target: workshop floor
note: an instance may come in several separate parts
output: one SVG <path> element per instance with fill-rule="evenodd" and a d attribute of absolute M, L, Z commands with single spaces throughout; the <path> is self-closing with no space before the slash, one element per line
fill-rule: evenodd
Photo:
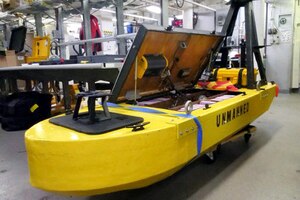
<path fill-rule="evenodd" d="M 206 164 L 204 159 L 199 159 L 178 173 L 163 181 L 148 187 L 140 189 L 90 197 L 81 197 L 61 196 L 39 190 L 31 187 L 28 181 L 29 176 L 28 171 L 26 153 L 23 139 L 24 131 L 14 132 L 7 132 L 0 130 L 0 200 L 7 200 L 99 200 L 148 199 L 164 199 L 177 200 L 181 199 L 230 200 L 256 200 L 260 199 L 265 200 L 291 200 L 300 199 L 300 95 L 296 94 L 291 95 L 281 94 L 279 98 L 275 99 L 270 111 L 265 114 L 253 124 L 257 126 L 257 130 L 249 145 L 245 144 L 242 139 L 235 142 L 229 143 L 223 146 L 221 153 L 216 162 L 212 164 Z"/>

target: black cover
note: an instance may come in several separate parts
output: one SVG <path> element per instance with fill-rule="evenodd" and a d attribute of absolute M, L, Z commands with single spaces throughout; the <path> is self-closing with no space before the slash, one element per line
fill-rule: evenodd
<path fill-rule="evenodd" d="M 2 129 L 8 131 L 13 131 L 26 130 L 35 124 L 44 119 L 45 118 L 41 118 L 41 116 L 37 115 L 32 115 L 34 116 L 22 117 L 16 117 L 18 116 L 10 117 L 2 117 L 1 121 L 2 125 Z"/>
<path fill-rule="evenodd" d="M 24 48 L 25 41 L 26 37 L 26 34 L 27 28 L 23 26 L 16 28 L 11 30 L 12 34 L 11 35 L 9 47 L 9 50 L 15 50 L 16 53 L 21 52 Z"/>
<path fill-rule="evenodd" d="M 3 130 L 11 131 L 22 130 L 27 129 L 36 123 L 47 118 L 51 117 L 51 104 L 52 94 L 43 94 L 36 92 L 22 92 L 20 93 L 15 93 L 7 97 L 6 98 L 5 103 L 2 103 L 2 117 L 1 121 Z"/>
<path fill-rule="evenodd" d="M 92 124 L 87 124 L 88 119 L 88 115 L 85 116 L 87 117 L 81 117 L 81 119 L 77 120 L 73 120 L 73 116 L 71 115 L 61 116 L 63 117 L 51 118 L 49 121 L 54 124 L 58 125 L 75 130 L 76 131 L 88 134 L 101 134 L 128 126 L 136 124 L 143 122 L 143 118 L 120 114 L 114 113 L 110 113 L 111 115 L 111 119 L 94 123 Z M 98 111 L 97 114 L 99 115 L 103 115 L 103 111 Z"/>
<path fill-rule="evenodd" d="M 1 122 L 2 117 L 3 113 L 3 110 L 6 103 L 6 100 L 7 96 L 1 95 L 0 96 L 0 124 Z"/>
<path fill-rule="evenodd" d="M 144 55 L 145 59 L 146 58 L 148 65 L 148 67 L 146 71 L 145 72 L 144 76 L 159 76 L 163 70 L 167 65 L 167 61 L 166 60 L 163 56 L 164 55 L 154 55 L 150 54 L 148 55 Z"/>

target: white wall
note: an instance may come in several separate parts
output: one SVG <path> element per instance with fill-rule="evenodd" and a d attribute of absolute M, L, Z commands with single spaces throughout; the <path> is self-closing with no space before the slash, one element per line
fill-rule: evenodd
<path fill-rule="evenodd" d="M 214 24 L 215 26 L 214 17 L 214 13 L 212 12 L 205 12 L 203 13 L 198 13 L 198 19 L 197 23 L 194 28 L 195 30 L 212 31 L 215 29 Z"/>
<path fill-rule="evenodd" d="M 286 34 L 293 31 L 293 17 L 294 11 L 293 7 L 294 5 L 294 1 L 281 0 L 277 0 L 275 5 L 273 5 L 270 14 L 269 12 L 269 17 L 270 21 L 268 25 L 270 29 L 270 27 L 274 27 L 278 29 L 278 33 L 275 37 L 275 41 L 277 36 L 279 37 L 279 41 L 267 48 L 267 57 L 266 62 L 267 78 L 276 82 L 279 86 L 282 92 L 289 92 L 291 85 L 292 65 L 293 45 L 292 38 L 286 38 Z M 287 22 L 284 26 L 279 25 L 279 17 L 284 15 L 287 16 L 291 15 Z M 268 35 L 269 39 L 267 44 L 271 44 L 273 37 Z"/>
<path fill-rule="evenodd" d="M 221 32 L 225 21 L 229 10 L 229 7 L 224 8 L 218 9 L 217 9 L 216 13 L 217 23 L 216 28 L 216 32 Z"/>
<path fill-rule="evenodd" d="M 295 9 L 294 24 L 293 51 L 293 60 L 292 77 L 292 88 L 299 88 L 300 78 L 300 5 L 297 3 L 295 3 Z"/>
<path fill-rule="evenodd" d="M 189 29 L 193 29 L 193 9 L 192 7 L 188 7 L 184 9 L 183 16 L 183 28 Z"/>
<path fill-rule="evenodd" d="M 265 11 L 266 5 L 264 1 L 253 1 L 253 9 L 255 17 L 257 32 L 259 45 L 263 45 L 264 44 L 265 32 Z"/>

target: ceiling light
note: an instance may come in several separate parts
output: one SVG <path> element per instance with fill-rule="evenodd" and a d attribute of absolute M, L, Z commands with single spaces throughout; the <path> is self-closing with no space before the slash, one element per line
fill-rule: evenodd
<path fill-rule="evenodd" d="M 108 9 L 100 9 L 100 11 L 111 13 L 115 13 L 116 12 Z"/>
<path fill-rule="evenodd" d="M 143 16 L 139 15 L 132 14 L 128 13 L 124 13 L 124 16 L 128 16 L 137 18 L 146 19 L 144 20 L 158 21 L 157 19 Z M 112 13 L 116 13 L 116 12 L 111 10 L 105 9 L 100 9 L 100 11 Z"/>
<path fill-rule="evenodd" d="M 147 17 L 142 16 L 133 14 L 125 13 L 124 14 L 125 16 L 129 16 L 143 19 L 148 20 L 154 21 L 158 21 L 158 20 L 153 18 Z"/>
<path fill-rule="evenodd" d="M 42 18 L 42 23 L 45 24 L 52 23 L 56 21 L 50 18 Z"/>
<path fill-rule="evenodd" d="M 160 14 L 161 12 L 161 8 L 157 6 L 152 5 L 145 8 L 150 12 L 157 14 Z"/>

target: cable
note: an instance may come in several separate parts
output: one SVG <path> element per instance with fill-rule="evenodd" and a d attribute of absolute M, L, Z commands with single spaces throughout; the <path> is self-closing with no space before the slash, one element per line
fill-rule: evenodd
<path fill-rule="evenodd" d="M 182 8 L 184 4 L 185 0 L 174 0 L 176 1 L 176 5 L 180 8 Z M 182 1 L 181 3 L 180 5 L 180 1 Z"/>
<path fill-rule="evenodd" d="M 52 41 L 50 44 L 50 51 L 51 55 L 58 55 L 57 54 L 57 49 L 58 45 L 57 41 Z M 56 51 L 55 54 L 53 52 L 54 49 Z"/>
<path fill-rule="evenodd" d="M 194 12 L 193 15 L 193 25 L 196 26 L 198 22 L 198 13 Z"/>
<path fill-rule="evenodd" d="M 72 45 L 72 47 L 75 53 L 79 56 L 83 56 L 81 55 L 80 55 L 78 51 L 76 50 L 75 45 Z"/>

